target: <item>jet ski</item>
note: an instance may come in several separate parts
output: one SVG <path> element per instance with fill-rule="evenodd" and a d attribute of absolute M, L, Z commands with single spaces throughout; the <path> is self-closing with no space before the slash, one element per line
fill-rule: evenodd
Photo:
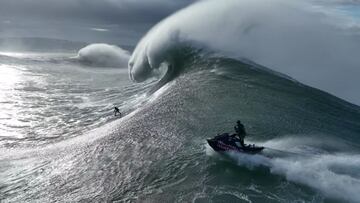
<path fill-rule="evenodd" d="M 216 151 L 219 152 L 233 151 L 238 152 L 250 154 L 255 154 L 260 152 L 265 148 L 261 146 L 257 146 L 249 144 L 247 145 L 241 146 L 240 141 L 240 140 L 233 135 L 229 135 L 228 133 L 223 133 L 225 134 L 218 135 L 215 137 L 211 139 L 207 139 L 208 144 Z"/>

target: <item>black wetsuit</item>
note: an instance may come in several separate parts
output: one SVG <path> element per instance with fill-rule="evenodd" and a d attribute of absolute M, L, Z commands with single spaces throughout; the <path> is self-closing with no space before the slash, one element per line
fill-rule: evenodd
<path fill-rule="evenodd" d="M 116 107 L 114 107 L 114 114 L 116 117 L 118 113 L 119 114 L 121 118 L 121 113 L 119 109 Z"/>
<path fill-rule="evenodd" d="M 246 133 L 244 125 L 240 123 L 237 123 L 236 127 L 235 125 L 234 127 L 235 131 L 237 134 L 240 140 L 240 144 L 244 147 L 245 147 L 244 140 L 244 139 L 246 135 Z"/>

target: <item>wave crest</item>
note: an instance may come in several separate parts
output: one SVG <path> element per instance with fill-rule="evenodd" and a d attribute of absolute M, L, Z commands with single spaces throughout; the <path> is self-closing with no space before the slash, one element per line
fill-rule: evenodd
<path fill-rule="evenodd" d="M 328 12 L 325 7 L 318 7 L 302 2 L 278 0 L 273 1 L 267 0 L 254 1 L 250 0 L 229 0 L 223 1 L 209 0 L 198 2 L 174 14 L 158 24 L 145 35 L 137 46 L 129 62 L 129 68 L 130 78 L 136 81 L 143 81 L 152 76 L 153 71 L 159 68 L 162 62 L 174 63 L 174 51 L 183 46 L 202 48 L 206 47 L 229 57 L 244 58 L 289 76 L 301 82 L 328 92 L 352 102 L 360 104 L 360 97 L 357 93 L 357 88 L 360 84 L 358 79 L 360 63 L 356 54 L 360 52 L 360 35 L 345 26 L 351 21 L 335 12 Z"/>
<path fill-rule="evenodd" d="M 98 43 L 100 44 L 91 44 L 79 50 L 77 59 L 82 63 L 93 66 L 116 67 L 126 67 L 129 59 L 130 57 L 129 52 L 117 46 L 113 45 Z"/>

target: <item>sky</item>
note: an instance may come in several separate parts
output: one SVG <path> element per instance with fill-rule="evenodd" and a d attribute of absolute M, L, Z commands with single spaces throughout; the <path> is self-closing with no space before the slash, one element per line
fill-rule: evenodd
<path fill-rule="evenodd" d="M 154 25 L 161 20 L 178 10 L 194 2 L 196 0 L 0 0 L 0 37 L 44 37 L 89 42 L 101 42 L 130 45 L 135 45 L 140 38 Z"/>
<path fill-rule="evenodd" d="M 85 42 L 101 42 L 135 46 L 141 37 L 153 26 L 158 22 L 178 10 L 196 1 L 197 0 L 0 0 L 0 38 L 5 37 L 43 37 Z M 350 5 L 360 4 L 360 0 L 313 0 L 324 3 L 330 3 L 347 6 Z M 360 16 L 359 12 L 350 10 L 353 14 Z"/>

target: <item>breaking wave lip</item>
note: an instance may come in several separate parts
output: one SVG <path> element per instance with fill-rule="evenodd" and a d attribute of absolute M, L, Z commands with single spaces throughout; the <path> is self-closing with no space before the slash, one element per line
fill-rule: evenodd
<path fill-rule="evenodd" d="M 76 59 L 81 63 L 92 66 L 111 67 L 118 67 L 123 68 L 127 67 L 127 64 L 130 57 L 129 52 L 117 46 L 102 43 L 98 43 L 96 44 L 91 44 L 79 50 Z"/>
<path fill-rule="evenodd" d="M 135 81 L 141 82 L 153 76 L 153 72 L 165 62 L 176 67 L 176 55 L 181 47 L 188 46 L 200 49 L 204 48 L 226 56 L 238 59 L 245 59 L 269 68 L 276 72 L 286 75 L 304 84 L 317 88 L 354 103 L 360 104 L 360 97 L 357 93 L 357 88 L 360 84 L 358 79 L 360 63 L 355 53 L 360 53 L 360 36 L 354 30 L 347 27 L 348 19 L 339 13 L 326 11 L 326 6 L 321 9 L 307 2 L 300 2 L 280 0 L 271 1 L 267 0 L 252 1 L 248 0 L 227 0 L 221 2 L 213 0 L 197 2 L 167 18 L 154 27 L 139 41 L 128 63 L 130 78 Z"/>

